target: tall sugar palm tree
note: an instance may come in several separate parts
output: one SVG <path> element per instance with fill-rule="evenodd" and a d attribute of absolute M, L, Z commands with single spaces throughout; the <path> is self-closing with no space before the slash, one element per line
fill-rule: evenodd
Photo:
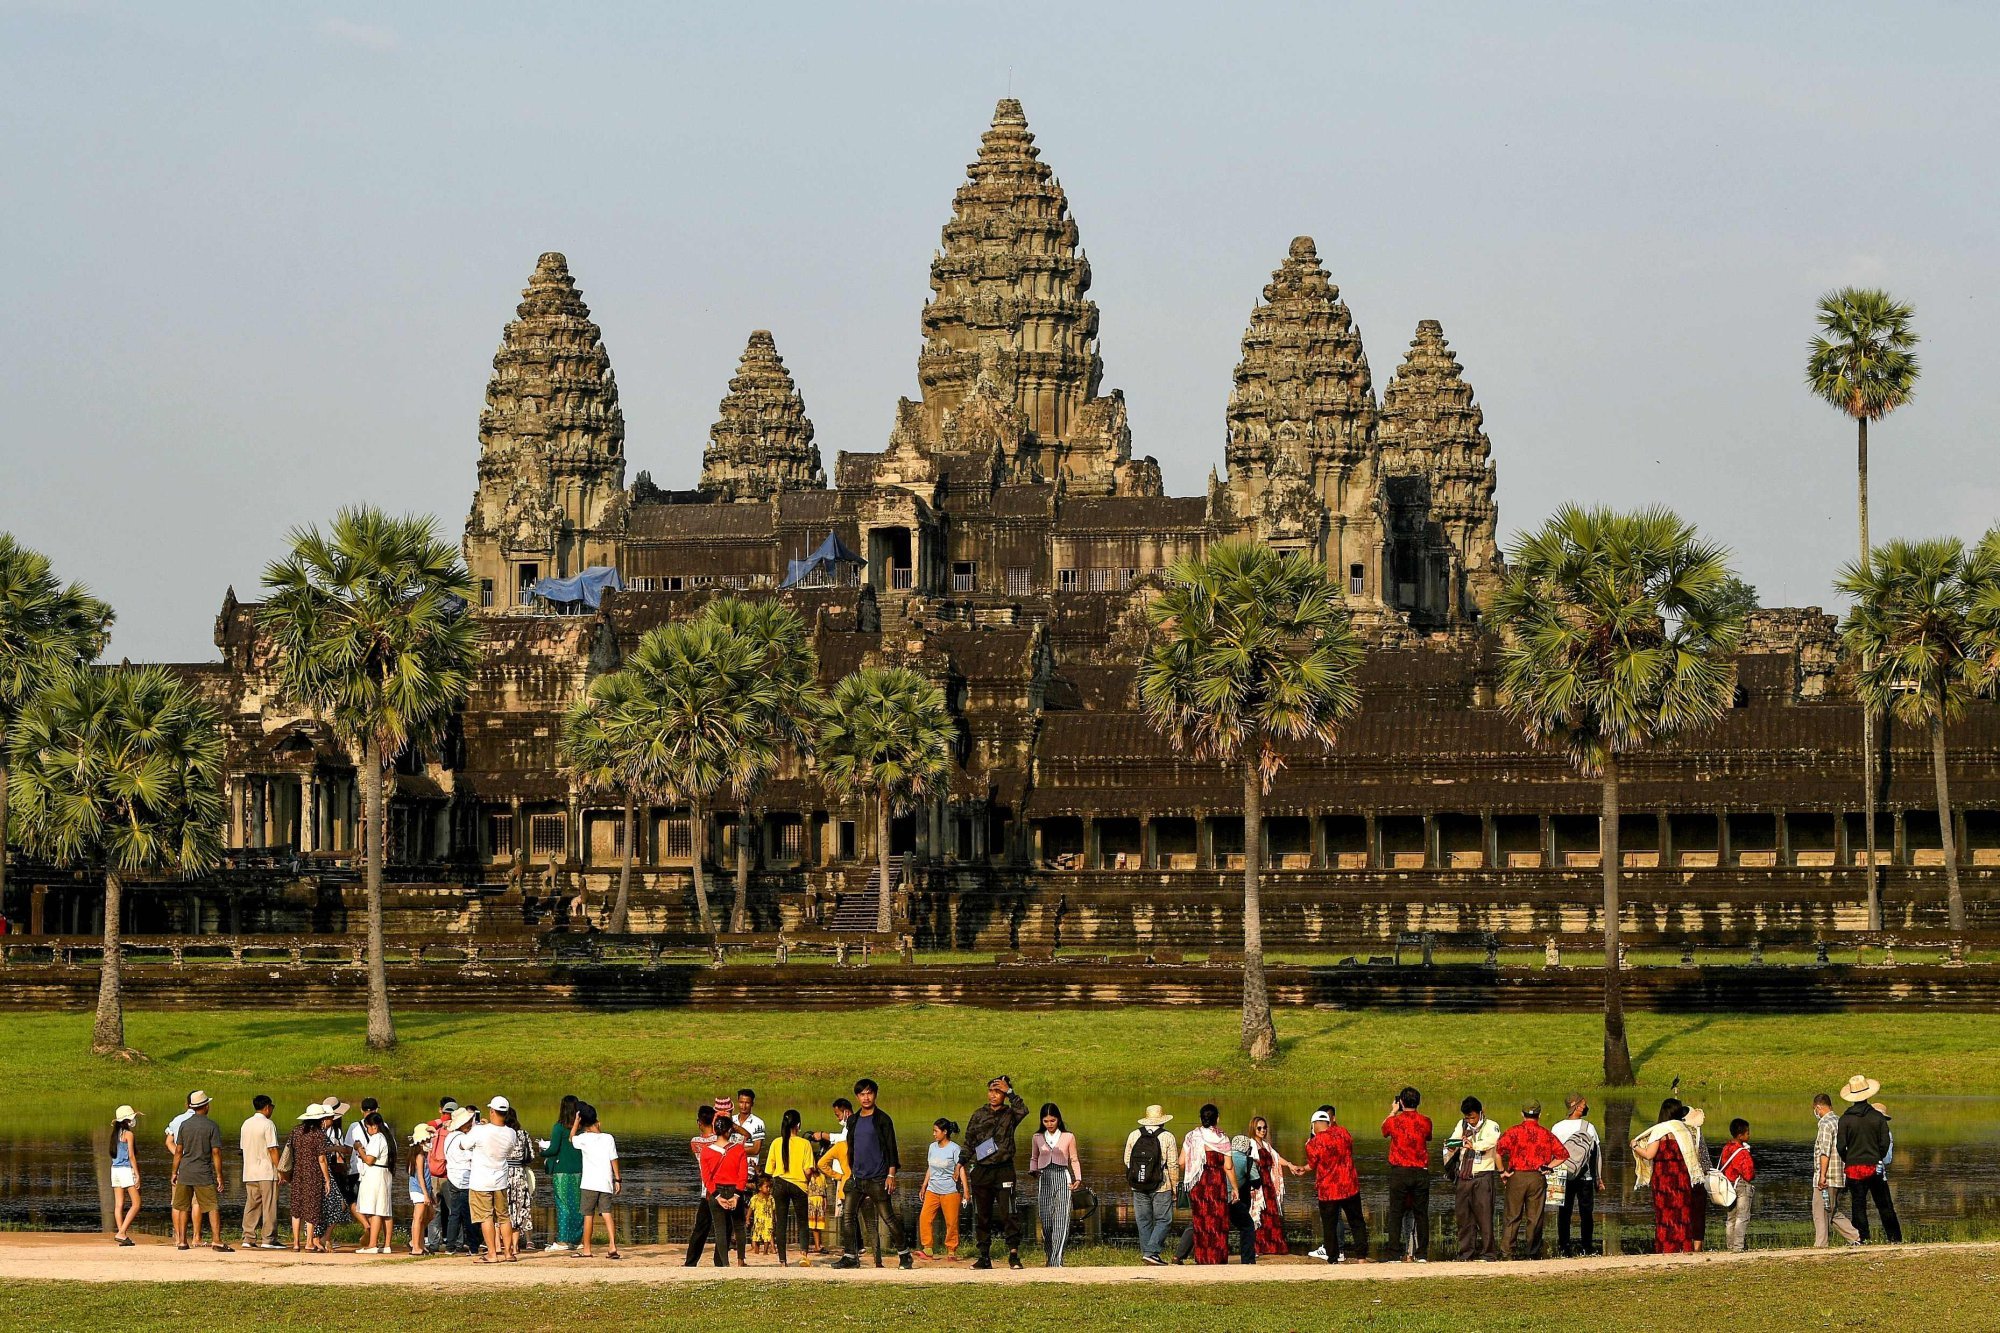
<path fill-rule="evenodd" d="M 764 670 L 772 686 L 759 737 L 748 745 L 739 780 L 734 784 L 738 805 L 736 881 L 729 928 L 737 933 L 748 929 L 748 894 L 754 850 L 751 830 L 761 827 L 762 810 L 757 801 L 764 783 L 774 774 L 787 754 L 803 757 L 810 749 L 823 699 L 817 685 L 817 660 L 804 619 L 790 608 L 774 600 L 754 602 L 736 598 L 720 598 L 705 605 L 699 615 L 729 628 L 763 648 Z"/>
<path fill-rule="evenodd" d="M 824 707 L 816 744 L 816 760 L 824 781 L 831 787 L 865 793 L 875 804 L 879 883 L 876 930 L 885 934 L 893 930 L 891 883 L 890 828 L 893 815 L 921 806 L 942 788 L 952 763 L 956 729 L 941 688 L 914 670 L 897 667 L 864 667 L 837 682 Z"/>
<path fill-rule="evenodd" d="M 619 793 L 623 799 L 620 877 L 608 924 L 611 933 L 622 934 L 628 929 L 631 879 L 635 853 L 637 804 L 642 796 L 650 798 L 658 787 L 658 776 L 649 768 L 645 743 L 631 721 L 634 711 L 646 707 L 639 677 L 622 670 L 601 675 L 566 713 L 557 754 L 584 790 Z"/>
<path fill-rule="evenodd" d="M 1150 721 L 1176 746 L 1200 758 L 1240 764 L 1243 788 L 1244 852 L 1243 902 L 1244 974 L 1242 1045 L 1255 1061 L 1276 1053 L 1276 1036 L 1264 971 L 1260 898 L 1263 845 L 1261 803 L 1282 766 L 1279 742 L 1305 739 L 1329 748 L 1361 700 L 1355 676 L 1364 650 L 1322 565 L 1248 541 L 1231 541 L 1171 567 L 1168 588 L 1148 609 L 1155 636 L 1140 673 L 1140 702 Z"/>
<path fill-rule="evenodd" d="M 382 867 L 386 840 L 384 775 L 405 750 L 433 743 L 466 697 L 480 654 L 480 628 L 467 610 L 473 584 L 454 547 L 438 537 L 428 516 L 390 516 L 377 508 L 342 509 L 326 531 L 308 527 L 292 533 L 290 554 L 268 566 L 262 578 L 268 594 L 259 619 L 276 652 L 278 679 L 286 698 L 324 718 L 348 750 L 360 774 L 364 801 L 368 955 L 367 1045 L 380 1051 L 395 1046 L 383 945 Z"/>
<path fill-rule="evenodd" d="M 1913 308 L 1880 290 L 1849 287 L 1822 296 L 1817 315 L 1821 331 L 1810 343 L 1806 379 L 1812 392 L 1857 423 L 1859 567 L 1865 570 L 1870 558 L 1868 462 L 1868 425 L 1911 400 L 1919 373 L 1918 361 L 1911 349 L 1920 341 L 1911 326 Z M 1873 714 L 1864 703 L 1862 714 L 1862 761 L 1869 924 L 1872 931 L 1882 927 L 1876 852 L 1876 810 Z"/>
<path fill-rule="evenodd" d="M 43 690 L 19 719 L 8 744 L 18 779 L 14 800 L 21 815 L 24 845 L 55 862 L 97 868 L 104 881 L 104 950 L 92 1040 L 94 1054 L 131 1057 L 124 1039 L 120 945 L 123 883 L 128 875 L 148 871 L 201 872 L 220 863 L 224 742 L 212 711 L 187 686 L 159 667 L 107 669 L 72 666 Z"/>
<path fill-rule="evenodd" d="M 1958 539 L 1895 540 L 1876 548 L 1867 564 L 1846 566 L 1837 585 L 1854 599 L 1841 628 L 1848 645 L 1863 661 L 1856 686 L 1865 707 L 1923 729 L 1931 742 L 1942 847 L 1946 869 L 1950 925 L 1954 935 L 1963 935 L 1965 916 L 1946 766 L 1946 730 L 1986 680 L 1990 654 L 1976 609 L 1988 599 L 2000 558 L 2000 543 L 1991 534 L 1970 560 Z"/>
<path fill-rule="evenodd" d="M 759 748 L 778 687 L 766 670 L 767 656 L 762 644 L 717 620 L 698 617 L 657 627 L 645 635 L 622 669 L 633 678 L 633 703 L 606 718 L 614 743 L 631 749 L 636 765 L 666 798 L 689 806 L 693 879 L 701 930 L 716 929 L 704 874 L 712 803 L 724 786 L 741 786 L 762 759 Z"/>
<path fill-rule="evenodd" d="M 43 688 L 68 668 L 93 660 L 105 647 L 113 617 L 110 607 L 92 597 L 80 583 L 60 584 L 46 556 L 18 544 L 11 534 L 0 531 L 0 905 L 5 903 L 9 817 L 9 783 L 8 738 L 13 724 Z"/>
<path fill-rule="evenodd" d="M 1501 638 L 1501 700 L 1533 744 L 1561 749 L 1580 773 L 1601 778 L 1600 850 L 1605 950 L 1603 1063 L 1607 1085 L 1628 1087 L 1634 1078 L 1624 1022 L 1619 944 L 1621 862 L 1618 842 L 1620 770 L 1624 757 L 1667 738 L 1715 722 L 1732 706 L 1736 675 L 1733 661 L 1744 615 L 1730 595 L 1725 550 L 1699 538 L 1693 527 L 1662 507 L 1630 513 L 1565 506 L 1540 529 L 1518 538 L 1508 557 L 1508 575 L 1495 604 L 1494 621 Z"/>

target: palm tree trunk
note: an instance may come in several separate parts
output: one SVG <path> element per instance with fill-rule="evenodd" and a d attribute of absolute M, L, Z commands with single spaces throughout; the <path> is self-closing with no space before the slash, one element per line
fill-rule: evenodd
<path fill-rule="evenodd" d="M 736 837 L 737 847 L 737 860 L 734 897 L 730 927 L 731 931 L 739 933 L 747 930 L 747 901 L 752 864 L 752 851 L 750 839 L 751 813 L 749 805 L 745 803 L 740 808 Z"/>
<path fill-rule="evenodd" d="M 891 803 L 889 789 L 883 785 L 878 795 L 878 854 L 880 875 L 877 916 L 877 933 L 888 934 L 893 930 L 891 879 L 890 831 L 891 819 Z"/>
<path fill-rule="evenodd" d="M 100 1056 L 119 1054 L 125 1050 L 122 1010 L 122 968 L 121 945 L 122 881 L 118 873 L 107 866 L 104 884 L 104 936 L 103 957 L 100 969 L 100 985 L 92 1036 L 92 1053 Z"/>
<path fill-rule="evenodd" d="M 635 799 L 628 788 L 624 807 L 622 855 L 619 885 L 609 922 L 609 933 L 622 934 L 627 931 L 628 923 L 631 877 L 634 858 L 635 814 Z"/>
<path fill-rule="evenodd" d="M 693 880 L 697 904 L 699 927 L 703 933 L 713 932 L 711 910 L 704 875 L 704 866 L 707 838 L 705 814 L 699 801 L 690 801 L 690 827 Z"/>
<path fill-rule="evenodd" d="M 383 899 L 382 874 L 386 837 L 386 803 L 379 741 L 372 734 L 363 742 L 363 780 L 366 824 L 365 835 L 365 891 L 367 903 L 367 951 L 368 955 L 367 1046 L 373 1050 L 394 1049 L 396 1037 L 389 1005 L 383 935 Z"/>
<path fill-rule="evenodd" d="M 1607 754 L 1603 763 L 1600 841 L 1605 952 L 1604 977 L 1604 1036 L 1603 1059 L 1605 1084 L 1612 1087 L 1623 1087 L 1635 1084 L 1625 1026 L 1620 958 L 1620 884 L 1622 869 L 1619 841 L 1620 812 L 1616 755 Z"/>
<path fill-rule="evenodd" d="M 1955 833 L 1947 779 L 1945 729 L 1941 719 L 1934 718 L 1930 724 L 1942 848 L 1947 872 L 1948 900 L 1950 927 L 1955 937 L 1962 937 L 1965 931 L 1965 907 L 1958 868 Z"/>
<path fill-rule="evenodd" d="M 1254 1061 L 1262 1062 L 1276 1055 L 1276 1036 L 1265 976 L 1261 929 L 1260 880 L 1263 847 L 1261 825 L 1262 772 L 1254 749 L 1244 760 L 1244 800 L 1243 804 L 1244 848 L 1243 925 L 1244 949 L 1242 1045 Z"/>
<path fill-rule="evenodd" d="M 1865 815 L 1865 847 L 1868 859 L 1865 884 L 1869 931 L 1882 931 L 1882 909 L 1880 893 L 1880 878 L 1876 863 L 1876 832 L 1875 753 L 1872 712 L 1864 701 L 1862 708 L 1862 761 Z M 1868 571 L 1871 557 L 1869 534 L 1867 430 L 1867 418 L 1861 416 L 1858 420 L 1858 505 L 1860 550 L 1859 567 L 1864 574 Z"/>
<path fill-rule="evenodd" d="M 7 843 L 9 831 L 9 796 L 10 770 L 6 760 L 6 733 L 4 727 L 0 727 L 0 913 L 4 913 L 6 898 L 7 856 Z"/>

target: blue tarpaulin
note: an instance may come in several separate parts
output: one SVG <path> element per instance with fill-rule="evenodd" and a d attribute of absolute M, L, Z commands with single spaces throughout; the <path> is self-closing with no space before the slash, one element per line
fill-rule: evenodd
<path fill-rule="evenodd" d="M 592 609 L 598 608 L 605 590 L 623 591 L 624 585 L 617 569 L 609 567 L 590 567 L 573 576 L 566 578 L 543 578 L 533 583 L 528 590 L 532 595 L 552 602 L 570 604 L 580 602 Z"/>
<path fill-rule="evenodd" d="M 837 533 L 830 530 L 828 536 L 814 552 L 803 560 L 789 560 L 787 574 L 780 587 L 790 588 L 818 575 L 833 576 L 838 565 L 860 565 L 866 562 L 841 541 Z"/>

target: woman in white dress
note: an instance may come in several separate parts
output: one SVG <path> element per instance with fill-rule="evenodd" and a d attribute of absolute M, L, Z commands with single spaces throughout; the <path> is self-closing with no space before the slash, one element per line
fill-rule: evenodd
<path fill-rule="evenodd" d="M 392 1138 L 381 1113 L 371 1111 L 363 1122 L 365 1137 L 357 1149 L 363 1165 L 357 1192 L 356 1207 L 362 1218 L 365 1230 L 365 1246 L 358 1253 L 371 1254 L 392 1254 L 394 1158 Z"/>

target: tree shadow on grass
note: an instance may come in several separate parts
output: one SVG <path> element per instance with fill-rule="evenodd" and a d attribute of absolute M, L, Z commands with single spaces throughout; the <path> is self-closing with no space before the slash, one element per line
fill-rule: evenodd
<path fill-rule="evenodd" d="M 1659 1035 L 1635 1054 L 1633 1062 L 1635 1078 L 1643 1082 L 1644 1072 L 1655 1057 L 1659 1055 L 1670 1042 L 1689 1038 L 1699 1034 L 1713 1025 L 1717 1020 L 1717 1015 L 1704 1015 L 1693 1025 L 1684 1029 Z"/>

